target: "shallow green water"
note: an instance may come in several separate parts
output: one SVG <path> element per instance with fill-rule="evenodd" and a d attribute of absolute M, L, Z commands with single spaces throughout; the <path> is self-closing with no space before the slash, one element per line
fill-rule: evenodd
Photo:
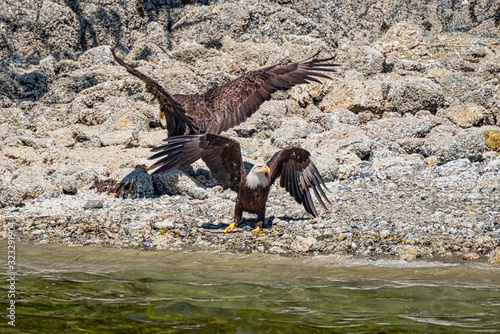
<path fill-rule="evenodd" d="M 333 256 L 290 258 L 266 255 L 233 255 L 197 253 L 149 252 L 81 247 L 75 248 L 55 246 L 17 244 L 16 327 L 9 326 L 5 317 L 1 319 L 0 332 L 37 333 L 77 332 L 86 333 L 189 333 L 193 332 L 216 333 L 310 333 L 335 332 L 370 333 L 374 332 L 407 333 L 433 333 L 500 332 L 500 268 L 483 264 L 448 264 L 436 261 L 407 263 L 399 260 L 374 260 L 337 257 Z M 2 274 L 0 302 L 4 311 L 8 301 L 6 277 Z M 0 243 L 0 254 L 6 254 L 4 243 Z M 6 272 L 5 264 L 0 264 L 1 273 Z"/>

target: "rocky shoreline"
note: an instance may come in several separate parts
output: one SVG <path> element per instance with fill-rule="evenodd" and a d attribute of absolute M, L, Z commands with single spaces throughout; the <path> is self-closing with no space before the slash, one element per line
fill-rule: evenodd
<path fill-rule="evenodd" d="M 340 254 L 374 256 L 393 256 L 409 260 L 442 256 L 457 256 L 469 260 L 486 260 L 492 263 L 500 262 L 499 213 L 498 178 L 500 159 L 496 158 L 485 164 L 473 164 L 466 160 L 453 161 L 434 170 L 423 164 L 411 175 L 387 178 L 383 173 L 359 178 L 355 177 L 328 183 L 333 204 L 330 213 L 324 211 L 319 219 L 312 219 L 281 189 L 273 189 L 268 204 L 268 218 L 263 233 L 253 234 L 250 230 L 256 219 L 247 219 L 242 227 L 233 233 L 223 234 L 223 229 L 229 224 L 234 204 L 234 194 L 216 187 L 206 189 L 206 198 L 198 199 L 188 195 L 164 196 L 157 198 L 121 198 L 92 191 L 84 191 L 76 195 L 59 196 L 50 200 L 34 199 L 25 206 L 2 211 L 8 215 L 4 222 L 13 222 L 17 227 L 17 234 L 21 239 L 41 243 L 58 243 L 70 246 L 85 245 L 120 248 L 136 248 L 146 250 L 171 250 L 176 251 L 197 250 L 221 252 L 256 252 L 289 255 L 312 254 Z M 365 175 L 376 172 L 367 168 Z"/>
<path fill-rule="evenodd" d="M 207 5 L 180 5 L 169 12 L 177 22 L 166 40 L 159 18 L 148 20 L 146 31 L 139 29 L 145 16 L 130 17 L 128 31 L 114 34 L 112 29 L 93 30 L 105 44 L 70 47 L 61 39 L 51 39 L 50 52 L 41 45 L 26 43 L 29 33 L 13 29 L 14 16 L 2 18 L 1 36 L 11 33 L 22 42 L 0 49 L 0 200 L 1 238 L 6 238 L 6 222 L 14 222 L 17 237 L 31 242 L 154 250 L 275 253 L 286 255 L 313 254 L 353 254 L 367 256 L 394 256 L 409 260 L 442 256 L 500 263 L 500 41 L 495 11 L 475 9 L 475 21 L 463 20 L 464 27 L 455 30 L 437 23 L 445 12 L 436 11 L 436 21 L 419 22 L 410 14 L 402 21 L 360 28 L 359 35 L 342 32 L 331 19 L 315 22 L 316 13 L 303 6 L 266 2 L 269 30 L 239 23 L 247 14 L 257 20 L 265 13 L 247 1 L 235 12 L 224 2 L 210 5 L 214 21 L 204 17 Z M 202 163 L 157 178 L 145 173 L 151 148 L 160 145 L 165 133 L 159 128 L 157 103 L 144 90 L 144 86 L 115 63 L 109 49 L 117 39 L 131 49 L 125 60 L 163 84 L 171 93 L 195 93 L 228 82 L 246 71 L 270 65 L 302 60 L 319 52 L 321 57 L 333 56 L 342 66 L 332 79 L 276 93 L 273 100 L 264 104 L 248 121 L 224 134 L 240 141 L 245 159 L 268 158 L 288 144 L 307 148 L 330 189 L 331 210 L 315 220 L 282 189 L 272 187 L 264 232 L 254 235 L 249 231 L 254 222 L 251 215 L 236 233 L 221 233 L 233 216 L 235 194 L 217 187 Z M 48 15 L 47 8 L 20 8 L 8 1 L 6 5 L 32 28 L 38 24 L 26 19 L 32 14 Z M 52 21 L 66 38 L 84 38 L 73 36 L 77 21 Z M 79 10 L 79 27 L 84 27 L 84 18 L 97 17 L 99 7 L 88 5 Z M 134 180 L 132 187 L 115 196 L 117 183 Z M 231 31 L 213 40 L 208 40 L 207 31 Z M 56 9 L 70 15 L 76 9 L 54 4 Z M 448 22 L 460 25 L 460 17 L 450 17 Z M 117 12 L 127 9 L 116 4 Z"/>

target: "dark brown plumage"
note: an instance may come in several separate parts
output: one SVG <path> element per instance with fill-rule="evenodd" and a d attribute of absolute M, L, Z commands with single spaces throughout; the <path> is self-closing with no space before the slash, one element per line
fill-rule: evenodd
<path fill-rule="evenodd" d="M 257 228 L 262 228 L 265 217 L 266 202 L 271 186 L 277 178 L 281 177 L 280 186 L 285 188 L 288 192 L 298 203 L 303 205 L 306 211 L 316 217 L 318 216 L 310 191 L 312 189 L 316 198 L 323 208 L 327 209 L 325 202 L 330 203 L 322 187 L 326 188 L 321 176 L 310 158 L 310 153 L 303 149 L 295 147 L 286 147 L 277 153 L 265 164 L 256 164 L 248 174 L 244 168 L 239 143 L 232 139 L 217 135 L 208 134 L 204 135 L 193 135 L 179 136 L 165 139 L 165 144 L 152 150 L 157 153 L 150 157 L 150 159 L 162 158 L 149 167 L 154 170 L 153 174 L 165 173 L 192 163 L 199 159 L 203 160 L 211 171 L 213 177 L 222 185 L 223 189 L 230 189 L 237 192 L 234 221 L 230 230 L 239 225 L 244 211 L 257 214 Z"/>
<path fill-rule="evenodd" d="M 145 82 L 147 91 L 159 100 L 161 113 L 166 119 L 166 126 L 169 137 L 191 134 L 218 134 L 245 121 L 249 117 L 256 112 L 262 103 L 271 99 L 271 94 L 278 90 L 286 90 L 298 84 L 313 82 L 321 82 L 316 78 L 323 78 L 332 79 L 327 75 L 317 72 L 322 71 L 332 72 L 338 64 L 324 63 L 334 58 L 323 59 L 285 65 L 276 65 L 249 72 L 226 84 L 210 90 L 203 94 L 181 95 L 182 94 L 171 95 L 154 80 L 148 77 L 120 59 L 112 50 L 113 55 L 117 63 L 124 67 L 128 72 Z"/>

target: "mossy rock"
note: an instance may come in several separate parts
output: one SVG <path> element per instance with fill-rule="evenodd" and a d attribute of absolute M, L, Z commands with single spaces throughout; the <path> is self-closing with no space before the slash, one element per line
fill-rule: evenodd
<path fill-rule="evenodd" d="M 485 139 L 485 142 L 487 150 L 492 151 L 500 152 L 500 131 L 496 130 L 490 130 L 484 132 L 483 135 Z"/>

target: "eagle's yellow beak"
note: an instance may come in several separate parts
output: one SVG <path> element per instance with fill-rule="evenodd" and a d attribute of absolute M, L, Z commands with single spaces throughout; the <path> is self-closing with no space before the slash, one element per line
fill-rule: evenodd
<path fill-rule="evenodd" d="M 159 114 L 159 118 L 162 119 L 166 116 L 164 114 L 163 111 L 160 111 Z"/>
<path fill-rule="evenodd" d="M 260 171 L 258 172 L 265 173 L 266 175 L 269 174 L 270 174 L 270 170 L 268 166 L 264 166 L 258 170 Z"/>

